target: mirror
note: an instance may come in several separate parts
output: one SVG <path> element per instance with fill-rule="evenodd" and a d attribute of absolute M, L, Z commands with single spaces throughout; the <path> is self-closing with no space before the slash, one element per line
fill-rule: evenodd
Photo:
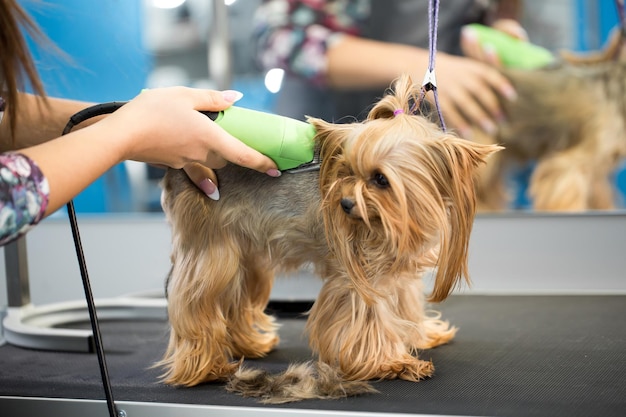
<path fill-rule="evenodd" d="M 261 70 L 255 64 L 252 38 L 253 16 L 262 0 L 214 0 L 140 0 L 121 2 L 99 2 L 88 11 L 80 0 L 48 1 L 47 6 L 25 5 L 52 40 L 71 57 L 71 62 L 47 61 L 42 53 L 36 56 L 49 94 L 96 102 L 130 99 L 143 88 L 176 84 L 212 88 L 233 88 L 245 93 L 238 105 L 276 113 L 282 72 Z M 600 49 L 608 38 L 610 29 L 617 25 L 618 19 L 613 2 L 548 2 L 537 0 L 525 0 L 524 4 L 523 23 L 532 42 L 554 51 L 564 50 L 587 51 Z M 161 170 L 141 164 L 126 163 L 106 176 L 77 199 L 77 210 L 88 212 L 160 212 L 158 181 L 162 174 Z M 615 193 L 610 198 L 618 210 L 626 208 L 626 139 L 624 135 L 624 108 L 614 130 L 605 134 L 621 140 L 622 153 L 613 155 L 617 163 L 607 182 Z M 505 185 L 512 198 L 506 205 L 506 210 L 528 210 L 532 207 L 527 192 L 528 180 L 534 169 L 533 164 L 523 164 L 507 175 Z M 596 196 L 601 191 L 599 183 L 590 183 L 589 187 Z M 588 163 L 589 168 L 602 167 L 604 163 Z M 335 119 L 346 115 L 338 113 L 327 117 Z M 610 98 L 616 101 L 623 100 L 622 96 Z M 586 96 L 581 96 L 580 101 L 591 100 Z M 425 15 L 423 25 L 428 23 Z"/>

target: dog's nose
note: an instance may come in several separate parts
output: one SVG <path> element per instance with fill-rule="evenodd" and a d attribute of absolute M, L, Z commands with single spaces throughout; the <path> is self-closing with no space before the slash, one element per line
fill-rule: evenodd
<path fill-rule="evenodd" d="M 347 198 L 342 198 L 341 201 L 341 206 L 345 213 L 350 214 L 350 213 L 352 209 L 355 205 L 355 203 L 351 200 Z"/>

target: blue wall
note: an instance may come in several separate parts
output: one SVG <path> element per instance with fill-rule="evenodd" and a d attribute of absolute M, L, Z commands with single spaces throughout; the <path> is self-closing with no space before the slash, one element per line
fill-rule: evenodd
<path fill-rule="evenodd" d="M 150 56 L 144 49 L 142 42 L 143 13 L 141 0 L 56 0 L 34 1 L 20 0 L 22 5 L 63 53 L 56 52 L 48 46 L 30 43 L 38 69 L 48 95 L 91 102 L 120 101 L 131 99 L 144 87 L 147 76 L 152 64 Z M 119 165 L 97 181 L 74 200 L 77 211 L 88 212 L 122 211 L 131 209 L 126 173 L 123 165 Z"/>
<path fill-rule="evenodd" d="M 575 34 L 576 44 L 576 49 L 582 51 L 587 51 L 601 48 L 606 40 L 610 31 L 618 24 L 618 15 L 616 5 L 614 0 L 575 0 L 575 18 L 577 33 Z"/>
<path fill-rule="evenodd" d="M 37 2 L 23 0 L 22 3 L 45 32 L 68 57 L 53 53 L 49 48 L 42 48 L 31 43 L 41 76 L 50 95 L 96 102 L 119 100 L 127 100 L 135 96 L 144 86 L 151 62 L 151 58 L 142 45 L 143 12 L 140 0 L 105 0 L 97 1 L 75 0 L 49 0 Z"/>

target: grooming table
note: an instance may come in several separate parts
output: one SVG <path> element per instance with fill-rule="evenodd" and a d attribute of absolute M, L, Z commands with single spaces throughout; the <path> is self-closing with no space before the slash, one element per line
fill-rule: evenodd
<path fill-rule="evenodd" d="M 107 321 L 101 325 L 113 391 L 118 407 L 125 410 L 128 416 L 263 415 L 340 415 L 342 411 L 357 415 L 372 413 L 434 415 L 493 416 L 582 416 L 622 417 L 626 411 L 626 335 L 626 296 L 480 296 L 468 295 L 451 297 L 439 307 L 445 318 L 461 328 L 451 344 L 422 352 L 420 357 L 433 360 L 436 370 L 435 377 L 416 383 L 401 381 L 384 381 L 372 383 L 381 393 L 339 400 L 312 400 L 278 406 L 263 406 L 256 401 L 226 392 L 221 384 L 214 383 L 188 388 L 174 388 L 158 383 L 159 370 L 150 366 L 161 357 L 167 342 L 166 321 Z M 0 413 L 4 416 L 41 415 L 86 416 L 106 416 L 107 412 L 95 355 L 31 350 L 6 345 L 0 348 Z M 289 361 L 306 361 L 311 355 L 302 335 L 304 319 L 284 317 L 280 331 L 282 341 L 278 348 L 264 359 L 246 361 L 251 365 L 278 371 L 284 369 Z"/>
<path fill-rule="evenodd" d="M 156 298 L 148 303 L 155 314 L 123 317 L 101 309 L 103 339 L 115 403 L 129 416 L 315 416 L 326 415 L 363 416 L 402 415 L 510 416 L 626 416 L 626 258 L 626 217 L 622 212 L 567 216 L 514 214 L 477 217 L 470 247 L 470 269 L 474 286 L 460 290 L 436 308 L 460 330 L 451 344 L 422 352 L 420 357 L 433 360 L 436 370 L 433 378 L 417 383 L 401 381 L 373 382 L 380 394 L 328 401 L 317 400 L 270 406 L 226 392 L 221 384 L 206 384 L 191 388 L 174 388 L 158 383 L 159 370 L 150 366 L 162 356 L 167 342 L 167 326 Z M 24 348 L 8 343 L 0 347 L 0 416 L 61 415 L 65 417 L 108 415 L 95 354 Z M 142 273 L 161 283 L 167 269 L 169 232 L 160 216 L 140 219 L 79 219 L 96 302 L 146 285 Z M 70 299 L 80 299 L 80 280 L 76 272 L 52 269 L 74 264 L 72 242 L 58 237 L 70 234 L 65 220 L 46 221 L 28 235 L 33 304 L 23 308 L 46 310 L 37 291 L 49 288 L 50 280 L 67 292 Z M 311 355 L 302 333 L 304 321 L 298 314 L 281 316 L 281 345 L 266 358 L 247 363 L 279 372 L 291 361 L 307 361 Z M 277 282 L 272 307 L 298 306 L 300 312 L 315 296 L 315 281 L 310 288 L 289 280 Z M 87 322 L 60 325 L 72 329 L 89 329 Z M 67 261 L 62 264 L 42 261 L 46 256 Z M 153 260 L 128 255 L 148 253 Z M 79 315 L 73 315 L 66 322 L 74 322 Z M 129 297 L 121 297 L 124 307 Z M 67 253 L 58 252 L 68 245 Z"/>

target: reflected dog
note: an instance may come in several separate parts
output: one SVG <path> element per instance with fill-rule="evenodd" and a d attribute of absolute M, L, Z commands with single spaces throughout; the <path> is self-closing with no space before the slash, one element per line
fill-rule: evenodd
<path fill-rule="evenodd" d="M 502 145 L 506 149 L 493 157 L 481 170 L 477 191 L 479 211 L 498 211 L 508 208 L 512 199 L 507 189 L 506 180 L 510 168 L 531 163 L 536 164 L 529 180 L 529 196 L 535 211 L 580 211 L 592 209 L 613 209 L 616 202 L 613 177 L 626 154 L 626 51 L 621 33 L 616 31 L 603 51 L 583 56 L 563 52 L 558 63 L 542 69 L 509 71 L 504 72 L 511 81 L 519 96 L 515 102 L 502 102 L 507 120 L 500 124 L 496 135 L 491 136 L 477 128 L 473 130 L 471 139 L 480 143 Z"/>
<path fill-rule="evenodd" d="M 245 395 L 259 397 L 265 402 L 279 403 L 309 398 L 334 398 L 374 391 L 364 380 L 399 378 L 415 382 L 433 375 L 433 363 L 418 358 L 418 352 L 452 340 L 457 329 L 434 313 L 427 314 L 426 301 L 441 302 L 467 275 L 468 244 L 475 213 L 475 179 L 477 168 L 500 147 L 473 143 L 443 132 L 423 116 L 410 114 L 410 105 L 422 89 L 403 76 L 389 93 L 373 107 L 364 123 L 334 124 L 312 118 L 322 162 L 319 172 L 284 174 L 277 179 L 232 165 L 217 171 L 222 194 L 219 201 L 210 200 L 196 188 L 182 171 L 168 170 L 163 181 L 163 207 L 172 230 L 171 272 L 167 284 L 168 310 L 171 329 L 168 348 L 160 364 L 164 369 L 165 383 L 188 387 L 210 381 L 228 381 L 228 389 Z M 241 359 L 263 357 L 279 344 L 276 320 L 265 311 L 276 272 L 295 271 L 305 265 L 312 265 L 324 284 L 308 316 L 306 327 L 310 346 L 318 360 L 290 367 L 284 374 L 274 375 L 241 367 Z M 432 293 L 426 298 L 422 275 L 436 268 Z"/>

